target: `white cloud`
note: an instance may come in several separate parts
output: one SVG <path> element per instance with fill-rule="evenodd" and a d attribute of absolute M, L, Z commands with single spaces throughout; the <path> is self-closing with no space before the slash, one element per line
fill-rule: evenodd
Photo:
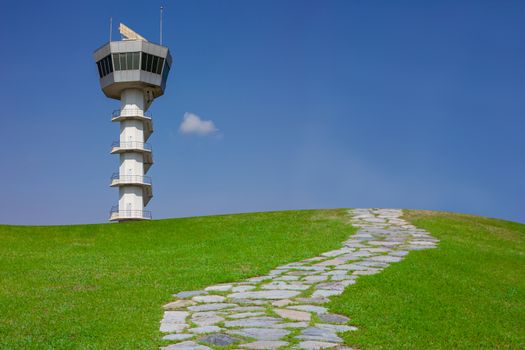
<path fill-rule="evenodd" d="M 184 134 L 190 134 L 207 135 L 216 133 L 219 130 L 214 125 L 213 121 L 209 120 L 203 120 L 198 116 L 189 112 L 185 112 L 183 120 L 179 128 L 179 131 Z"/>

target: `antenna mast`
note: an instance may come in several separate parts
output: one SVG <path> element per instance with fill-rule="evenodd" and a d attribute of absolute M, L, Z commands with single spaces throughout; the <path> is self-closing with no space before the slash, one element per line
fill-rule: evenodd
<path fill-rule="evenodd" d="M 163 37 L 163 7 L 161 4 L 160 9 L 160 45 L 162 45 Z"/>
<path fill-rule="evenodd" d="M 113 41 L 112 40 L 112 17 L 110 17 L 109 32 L 109 42 Z"/>

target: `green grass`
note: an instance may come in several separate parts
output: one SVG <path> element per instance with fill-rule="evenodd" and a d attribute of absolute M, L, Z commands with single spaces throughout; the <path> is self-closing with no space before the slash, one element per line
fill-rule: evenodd
<path fill-rule="evenodd" d="M 216 216 L 118 224 L 35 227 L 11 226 L 0 226 L 0 349 L 156 349 L 159 344 L 158 323 L 162 316 L 161 306 L 171 300 L 171 294 L 180 291 L 202 288 L 215 283 L 233 281 L 265 273 L 277 265 L 302 259 L 336 248 L 354 231 L 346 222 L 346 210 L 325 210 L 321 211 L 294 211 Z"/>
<path fill-rule="evenodd" d="M 277 265 L 306 258 L 337 247 L 355 230 L 347 225 L 346 210 L 294 211 L 217 216 L 110 225 L 87 225 L 43 227 L 0 226 L 0 349 L 156 349 L 159 344 L 158 322 L 162 316 L 161 305 L 171 300 L 170 294 L 183 290 L 199 289 L 215 283 L 235 281 L 267 272 Z M 411 252 L 404 261 L 394 264 L 378 275 L 362 277 L 329 305 L 332 311 L 349 315 L 360 330 L 343 334 L 347 343 L 362 349 L 524 349 L 525 343 L 525 225 L 492 219 L 456 214 L 409 210 L 404 216 L 416 225 L 426 229 L 441 240 L 439 249 Z"/>
<path fill-rule="evenodd" d="M 405 216 L 414 224 L 429 231 L 442 241 L 437 249 L 411 252 L 405 260 L 391 266 L 378 275 L 362 277 L 357 284 L 350 287 L 330 304 L 331 310 L 349 315 L 360 330 L 343 334 L 347 343 L 362 349 L 525 349 L 525 225 L 493 219 L 463 215 L 423 211 L 408 211 Z"/>

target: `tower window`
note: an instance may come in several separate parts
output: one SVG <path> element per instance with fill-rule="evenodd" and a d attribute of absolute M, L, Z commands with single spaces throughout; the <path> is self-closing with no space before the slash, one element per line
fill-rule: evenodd
<path fill-rule="evenodd" d="M 151 72 L 152 72 L 156 73 L 157 69 L 158 61 L 159 57 L 157 56 L 153 56 L 153 61 L 152 68 Z"/>
<path fill-rule="evenodd" d="M 162 69 L 164 62 L 164 58 L 160 57 L 159 56 L 159 61 L 157 67 L 156 74 L 161 74 Z"/>
<path fill-rule="evenodd" d="M 132 52 L 128 52 L 127 54 L 126 52 L 127 62 L 127 69 L 129 70 L 133 69 Z"/>
<path fill-rule="evenodd" d="M 121 70 L 127 70 L 127 63 L 126 54 L 124 53 L 120 53 L 119 56 L 120 56 L 120 60 Z"/>
<path fill-rule="evenodd" d="M 112 59 L 110 54 L 97 62 L 97 66 L 99 73 L 100 78 L 101 78 L 113 72 L 113 64 Z"/>
<path fill-rule="evenodd" d="M 121 70 L 119 55 L 118 53 L 114 54 L 113 53 L 113 58 L 114 66 L 115 70 Z"/>
<path fill-rule="evenodd" d="M 141 69 L 156 74 L 161 74 L 163 71 L 163 67 L 165 64 L 165 59 L 161 57 L 141 52 L 126 52 L 124 53 L 116 53 L 107 56 L 97 62 L 97 66 L 100 78 L 101 78 L 110 73 L 114 70 L 118 71 L 125 70 L 134 70 Z"/>
<path fill-rule="evenodd" d="M 139 63 L 140 57 L 139 52 L 134 52 L 132 53 L 133 59 L 132 69 L 139 69 Z"/>
<path fill-rule="evenodd" d="M 102 70 L 101 63 L 99 60 L 97 63 L 97 67 L 100 79 L 101 77 L 102 79 L 103 75 Z"/>
<path fill-rule="evenodd" d="M 157 56 L 148 54 L 143 52 L 142 55 L 142 60 L 141 69 L 152 73 L 159 74 L 162 72 L 162 66 L 164 62 L 164 58 Z"/>
<path fill-rule="evenodd" d="M 140 52 L 129 52 L 125 53 L 117 53 L 113 54 L 113 60 L 115 64 L 115 70 L 128 70 L 139 69 L 140 61 Z"/>
<path fill-rule="evenodd" d="M 142 53 L 142 57 L 141 68 L 142 70 L 146 70 L 147 56 L 147 54 L 143 52 Z"/>
<path fill-rule="evenodd" d="M 147 71 L 152 72 L 153 62 L 154 60 L 152 59 L 156 56 L 151 55 L 148 55 Z"/>

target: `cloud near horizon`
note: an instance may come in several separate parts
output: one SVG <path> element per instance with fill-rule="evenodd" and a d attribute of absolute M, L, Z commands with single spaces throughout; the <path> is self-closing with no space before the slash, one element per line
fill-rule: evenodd
<path fill-rule="evenodd" d="M 213 134 L 218 132 L 218 130 L 215 126 L 213 121 L 209 120 L 203 120 L 198 116 L 190 112 L 186 112 L 184 115 L 183 120 L 179 128 L 179 131 L 184 134 L 197 134 L 203 136 Z"/>

